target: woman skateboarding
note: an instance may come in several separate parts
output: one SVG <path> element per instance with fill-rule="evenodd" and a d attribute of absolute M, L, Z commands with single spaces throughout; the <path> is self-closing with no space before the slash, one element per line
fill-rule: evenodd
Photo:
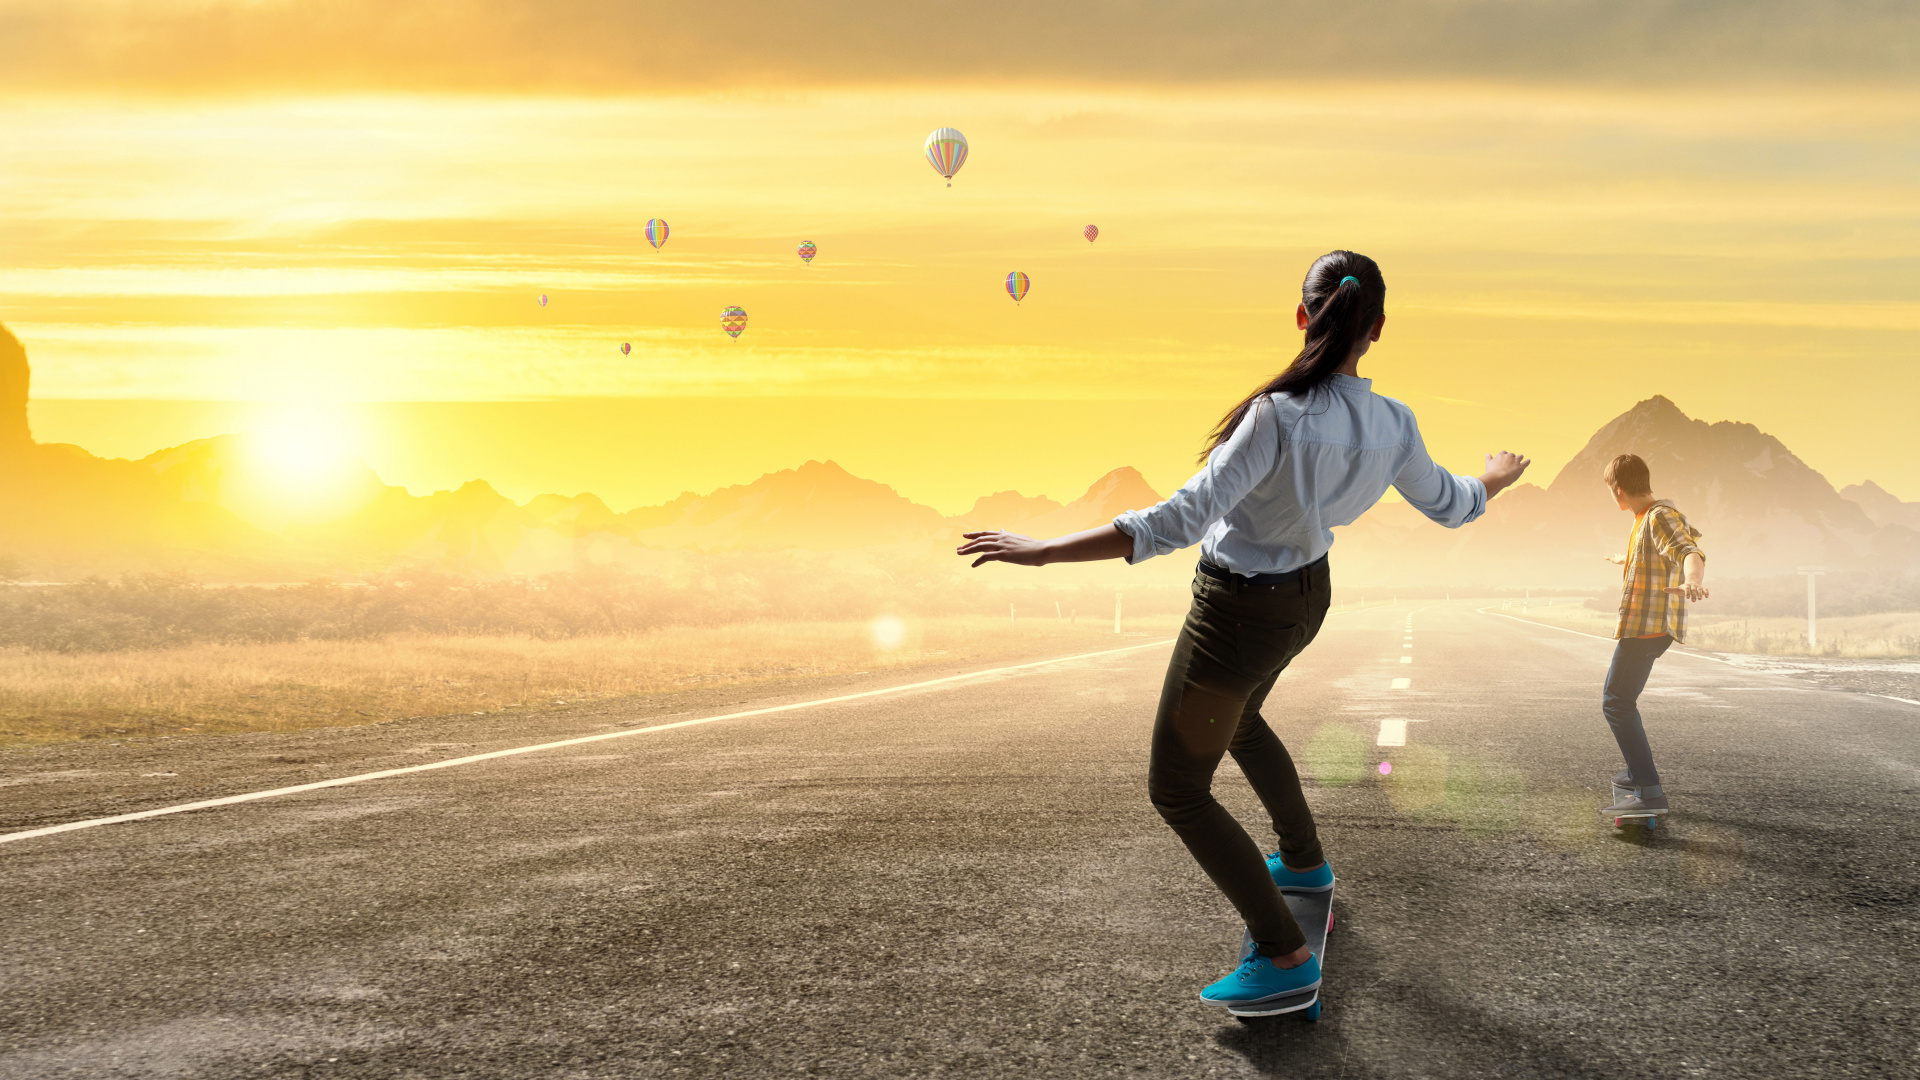
<path fill-rule="evenodd" d="M 1131 564 L 1201 543 L 1191 607 L 1172 652 L 1152 732 L 1148 784 L 1153 805 L 1244 919 L 1256 946 L 1237 969 L 1200 991 L 1204 1002 L 1233 1007 L 1318 987 L 1321 967 L 1280 893 L 1331 890 L 1333 881 L 1291 756 L 1258 711 L 1282 670 L 1316 635 L 1328 610 L 1330 528 L 1354 522 L 1391 487 L 1429 518 L 1453 529 L 1482 515 L 1488 499 L 1518 479 L 1529 460 L 1504 451 L 1486 456 L 1486 473 L 1477 479 L 1453 476 L 1431 461 L 1410 408 L 1373 392 L 1357 365 L 1383 332 L 1385 283 L 1374 260 L 1345 250 L 1318 258 L 1307 274 L 1295 317 L 1305 345 L 1285 370 L 1226 412 L 1210 434 L 1201 472 L 1152 509 L 1124 512 L 1108 525 L 1045 541 L 1001 531 L 966 532 L 960 555 L 1025 565 L 1124 558 Z M 1280 848 L 1268 857 L 1211 794 L 1211 780 L 1223 754 L 1230 752 L 1262 801 Z"/>

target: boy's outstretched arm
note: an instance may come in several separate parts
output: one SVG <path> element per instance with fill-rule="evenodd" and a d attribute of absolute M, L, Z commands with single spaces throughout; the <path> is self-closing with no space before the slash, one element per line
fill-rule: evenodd
<path fill-rule="evenodd" d="M 1705 559 L 1703 554 L 1696 550 L 1686 556 L 1684 567 L 1684 577 L 1682 586 L 1668 587 L 1664 591 L 1670 594 L 1680 594 L 1690 601 L 1705 600 L 1710 596 L 1704 581 L 1705 573 Z"/>
<path fill-rule="evenodd" d="M 989 561 L 1002 561 L 1018 565 L 1041 566 L 1050 563 L 1092 561 L 1129 557 L 1134 551 L 1134 541 L 1114 525 L 1109 524 L 1047 540 L 1039 540 L 1019 534 L 995 530 L 963 533 L 968 542 L 957 549 L 957 554 L 978 556 L 971 565 L 975 567 Z"/>

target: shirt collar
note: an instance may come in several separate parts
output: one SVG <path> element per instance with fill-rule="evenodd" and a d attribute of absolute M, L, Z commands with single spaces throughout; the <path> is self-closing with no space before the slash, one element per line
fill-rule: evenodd
<path fill-rule="evenodd" d="M 1337 372 L 1328 377 L 1327 384 L 1331 387 L 1355 391 L 1370 392 L 1372 380 Z"/>

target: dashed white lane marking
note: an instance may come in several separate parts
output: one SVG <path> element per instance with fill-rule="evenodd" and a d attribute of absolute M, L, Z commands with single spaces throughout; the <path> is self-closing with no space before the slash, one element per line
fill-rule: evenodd
<path fill-rule="evenodd" d="M 1406 746 L 1407 724 L 1426 721 L 1411 719 L 1382 719 L 1376 742 L 1376 746 L 1389 747 L 1401 747 Z"/>
<path fill-rule="evenodd" d="M 1389 689 L 1398 690 L 1409 689 L 1411 684 L 1410 678 L 1394 678 Z"/>
<path fill-rule="evenodd" d="M 1889 695 L 1875 693 L 1870 695 L 1911 705 L 1920 706 L 1920 701 Z"/>
<path fill-rule="evenodd" d="M 1409 655 L 1403 655 L 1399 662 L 1403 664 L 1410 664 L 1413 658 Z"/>
<path fill-rule="evenodd" d="M 600 734 L 501 750 L 407 767 L 397 768 L 119 815 L 75 821 L 52 826 L 0 834 L 0 844 L 93 827 L 200 810 L 463 765 L 518 755 L 724 721 L 791 711 L 888 695 L 1074 661 L 1110 656 L 1173 643 L 1174 638 L 1156 642 L 967 673 L 893 687 Z"/>

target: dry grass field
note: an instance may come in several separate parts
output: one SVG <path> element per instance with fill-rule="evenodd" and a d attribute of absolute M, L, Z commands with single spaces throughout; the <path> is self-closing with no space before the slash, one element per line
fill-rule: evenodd
<path fill-rule="evenodd" d="M 1909 658 L 1920 656 L 1920 613 L 1900 612 L 1820 618 L 1816 626 L 1817 647 L 1808 647 L 1805 617 L 1757 617 L 1716 615 L 1702 605 L 1689 612 L 1688 645 L 1709 650 L 1766 655 L 1860 658 Z M 1525 606 L 1524 617 L 1610 638 L 1615 628 L 1616 616 L 1613 611 L 1600 611 L 1563 600 L 1555 605 L 1535 600 Z M 1523 615 L 1522 601 L 1514 600 L 1490 608 L 1513 616 Z"/>
<path fill-rule="evenodd" d="M 375 640 L 267 642 L 86 653 L 0 649 L 0 746 L 92 739 L 344 726 L 400 718 L 535 707 L 550 709 L 588 700 L 675 693 L 698 685 L 763 682 L 908 667 L 935 661 L 1014 661 L 1136 644 L 1143 633 L 1172 635 L 1180 623 L 1176 615 L 1127 620 L 1128 636 L 1115 636 L 1110 618 L 1069 621 L 961 615 L 884 621 L 809 622 L 763 621 L 720 627 L 669 627 L 634 635 L 585 636 L 556 640 L 511 636 L 401 634 Z"/>

